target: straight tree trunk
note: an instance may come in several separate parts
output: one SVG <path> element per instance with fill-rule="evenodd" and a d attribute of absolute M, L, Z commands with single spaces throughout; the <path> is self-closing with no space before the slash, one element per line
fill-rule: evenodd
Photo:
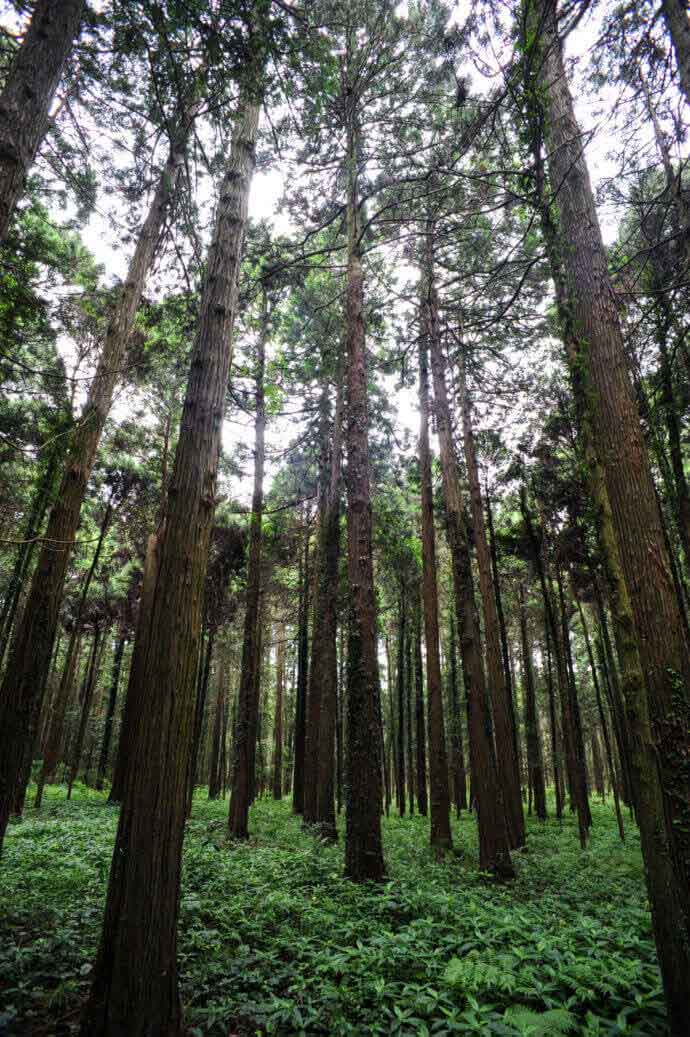
<path fill-rule="evenodd" d="M 520 623 L 525 701 L 525 720 L 529 786 L 533 794 L 536 814 L 539 820 L 545 820 L 547 816 L 545 785 L 536 704 L 532 649 L 529 635 L 525 583 L 521 581 L 519 589 Z"/>
<path fill-rule="evenodd" d="M 222 740 L 224 736 L 224 731 L 226 716 L 226 688 L 228 676 L 227 666 L 228 646 L 224 645 L 221 651 L 217 686 L 209 770 L 208 799 L 218 799 L 221 793 L 223 781 Z"/>
<path fill-rule="evenodd" d="M 134 757 L 140 765 L 130 769 L 120 812 L 101 939 L 93 974 L 93 983 L 82 1026 L 82 1037 L 150 1037 L 155 1034 L 177 1037 L 183 1030 L 178 986 L 176 933 L 179 904 L 181 853 L 185 825 L 194 711 L 194 678 L 198 655 L 203 592 L 214 509 L 222 426 L 232 348 L 233 325 L 237 311 L 239 274 L 261 101 L 243 95 L 240 104 L 221 190 L 200 305 L 199 322 L 168 498 L 166 525 L 159 547 L 160 557 L 148 628 L 149 639 L 134 677 L 147 689 L 147 705 L 135 730 Z"/>
<path fill-rule="evenodd" d="M 293 809 L 295 813 L 303 814 L 305 785 L 304 778 L 304 771 L 308 677 L 308 635 L 310 578 L 309 553 L 309 515 L 305 513 L 304 555 L 300 554 L 298 579 L 299 589 L 299 598 L 297 664 L 297 683 L 295 701 L 294 753 L 293 770 Z"/>
<path fill-rule="evenodd" d="M 329 388 L 325 375 L 321 396 L 321 427 L 320 494 L 318 518 L 318 546 L 315 578 L 311 662 L 309 669 L 308 713 L 305 736 L 304 822 L 318 826 L 319 835 L 331 841 L 336 838 L 334 799 L 334 754 L 338 673 L 337 666 L 337 619 L 338 572 L 340 552 L 340 497 L 342 401 L 342 380 L 337 362 L 336 403 L 332 434 L 329 416 Z"/>
<path fill-rule="evenodd" d="M 427 816 L 428 808 L 426 752 L 426 731 L 424 701 L 424 686 L 421 639 L 421 604 L 419 587 L 415 592 L 414 657 L 415 685 L 416 692 L 415 703 L 416 760 L 417 776 L 417 792 L 419 813 L 423 816 Z"/>
<path fill-rule="evenodd" d="M 426 303 L 437 428 L 439 439 L 443 490 L 457 614 L 464 682 L 468 705 L 472 797 L 476 806 L 479 836 L 480 868 L 506 878 L 515 876 L 511 859 L 504 804 L 498 775 L 493 738 L 490 709 L 486 688 L 482 658 L 479 624 L 476 610 L 469 538 L 462 502 L 458 469 L 452 440 L 450 411 L 445 380 L 445 368 L 441 347 L 437 297 L 434 283 L 432 225 L 427 234 L 426 273 L 427 280 Z"/>
<path fill-rule="evenodd" d="M 405 721 L 407 738 L 406 743 L 407 752 L 406 767 L 408 786 L 407 792 L 409 805 L 410 815 L 414 815 L 415 809 L 415 777 L 414 754 L 413 711 L 414 685 L 413 660 L 413 632 L 408 621 L 406 641 L 406 686 Z"/>
<path fill-rule="evenodd" d="M 52 780 L 59 761 L 64 739 L 64 722 L 68 704 L 71 698 L 76 677 L 79 671 L 82 641 L 82 630 L 75 625 L 68 646 L 63 672 L 53 706 L 53 710 L 49 723 L 43 760 L 37 783 L 37 788 L 34 803 L 35 810 L 41 808 L 45 784 Z"/>
<path fill-rule="evenodd" d="M 277 628 L 276 669 L 276 686 L 274 732 L 273 767 L 273 797 L 277 802 L 282 798 L 283 790 L 283 781 L 282 777 L 283 763 L 283 700 L 285 665 L 285 624 L 280 624 Z"/>
<path fill-rule="evenodd" d="M 118 690 L 124 652 L 127 641 L 124 622 L 120 627 L 113 658 L 110 687 L 97 774 L 96 788 L 102 790 L 108 763 L 113 725 L 117 702 Z"/>
<path fill-rule="evenodd" d="M 100 638 L 101 634 L 100 627 L 96 625 L 92 644 L 91 653 L 85 684 L 79 724 L 75 741 L 72 750 L 72 758 L 67 781 L 67 800 L 71 799 L 73 785 L 78 773 L 84 742 L 85 734 L 97 681 Z"/>
<path fill-rule="evenodd" d="M 512 699 L 505 677 L 494 583 L 492 579 L 490 554 L 484 521 L 484 512 L 478 470 L 464 358 L 461 347 L 458 364 L 459 383 L 462 413 L 464 452 L 468 476 L 481 599 L 483 608 L 486 661 L 486 673 L 491 701 L 499 779 L 502 787 L 510 845 L 513 850 L 525 844 L 525 828 L 522 804 L 516 730 Z"/>
<path fill-rule="evenodd" d="M 339 565 L 340 555 L 340 514 L 343 390 L 341 372 L 337 371 L 336 401 L 328 478 L 328 495 L 323 519 L 321 565 L 319 576 L 322 581 L 320 597 L 321 623 L 320 630 L 321 658 L 312 662 L 312 674 L 316 665 L 320 668 L 322 686 L 321 700 L 319 744 L 317 760 L 317 790 L 316 819 L 321 837 L 329 841 L 337 840 L 336 818 L 334 805 L 337 776 L 334 771 L 338 721 L 338 670 L 337 647 Z M 313 640 L 316 644 L 317 612 L 315 607 Z"/>
<path fill-rule="evenodd" d="M 192 804 L 195 786 L 200 782 L 200 758 L 203 739 L 204 723 L 206 717 L 208 690 L 217 630 L 215 619 L 208 631 L 208 635 L 204 646 L 203 632 L 202 628 L 200 661 L 196 686 L 196 696 L 189 777 L 188 813 L 191 814 Z"/>
<path fill-rule="evenodd" d="M 261 666 L 258 646 L 260 619 L 261 565 L 264 467 L 265 461 L 265 428 L 266 422 L 264 386 L 266 344 L 268 335 L 268 307 L 267 288 L 263 285 L 261 326 L 258 338 L 255 362 L 255 423 L 254 482 L 250 531 L 244 632 L 236 724 L 234 734 L 234 753 L 229 815 L 229 834 L 236 839 L 247 839 L 249 806 L 254 794 L 256 722 L 254 718 L 258 710 L 257 693 L 260 687 L 257 667 Z"/>
<path fill-rule="evenodd" d="M 27 175 L 50 124 L 50 108 L 80 28 L 85 0 L 37 0 L 33 10 L 31 20 L 9 70 L 0 98 L 0 241 L 5 239 L 16 203 L 23 192 Z"/>
<path fill-rule="evenodd" d="M 401 580 L 399 590 L 399 604 L 398 635 L 396 681 L 397 685 L 397 722 L 395 734 L 395 749 L 397 802 L 398 812 L 401 817 L 405 815 L 406 809 L 405 737 L 405 699 L 406 665 L 406 592 L 405 583 Z"/>
<path fill-rule="evenodd" d="M 449 701 L 451 716 L 451 732 L 450 737 L 454 800 L 457 818 L 460 817 L 462 809 L 467 809 L 466 771 L 464 758 L 462 728 L 462 713 L 458 685 L 455 611 L 452 600 L 449 612 Z"/>
<path fill-rule="evenodd" d="M 45 535 L 22 618 L 15 631 L 6 672 L 0 690 L 0 847 L 3 839 L 14 791 L 28 754 L 32 751 L 50 662 L 69 559 L 79 524 L 82 504 L 113 395 L 148 273 L 151 267 L 163 224 L 184 163 L 187 141 L 199 104 L 196 100 L 185 110 L 171 139 L 170 151 L 107 328 L 95 375 L 80 419 L 75 428 L 58 494 L 50 512 Z"/>
<path fill-rule="evenodd" d="M 431 456 L 429 441 L 429 382 L 427 360 L 429 325 L 428 307 L 424 298 L 427 287 L 423 279 L 422 286 L 422 308 L 423 320 L 419 351 L 419 408 L 420 414 L 419 459 L 421 494 L 422 554 L 422 593 L 426 650 L 430 796 L 430 841 L 432 847 L 438 854 L 453 847 L 450 823 L 450 801 L 440 658 L 440 640 L 435 533 L 434 525 Z"/>
<path fill-rule="evenodd" d="M 380 697 L 372 541 L 372 516 L 369 462 L 366 339 L 364 312 L 364 278 L 360 221 L 359 170 L 360 149 L 356 90 L 351 90 L 344 99 L 347 142 L 347 268 L 346 281 L 347 415 L 345 439 L 347 454 L 347 514 L 348 596 L 346 818 L 345 875 L 355 881 L 382 880 L 385 873 L 380 822 L 382 798 L 381 791 L 382 745 L 379 731 Z"/>

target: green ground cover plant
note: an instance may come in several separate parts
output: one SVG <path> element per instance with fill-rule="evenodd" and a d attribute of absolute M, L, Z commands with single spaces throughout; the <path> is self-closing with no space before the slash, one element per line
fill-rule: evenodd
<path fill-rule="evenodd" d="M 383 886 L 358 886 L 343 879 L 342 845 L 325 846 L 303 831 L 288 802 L 258 801 L 252 809 L 252 840 L 245 844 L 229 843 L 225 835 L 227 803 L 210 801 L 198 790 L 185 844 L 179 955 L 189 1035 L 364 1037 L 369 1034 L 423 1037 L 455 1034 L 548 1037 L 558 1034 L 657 1037 L 668 1033 L 644 884 L 638 837 L 631 824 L 626 845 L 619 844 L 612 810 L 595 803 L 592 845 L 584 853 L 577 848 L 572 818 L 540 824 L 528 818 L 528 848 L 516 856 L 518 879 L 511 885 L 496 884 L 476 871 L 476 824 L 470 814 L 453 823 L 456 852 L 436 862 L 427 848 L 428 822 L 421 817 L 385 819 L 384 830 L 388 877 Z M 48 787 L 44 810 L 13 824 L 5 844 L 0 882 L 0 1032 L 10 1035 L 75 1033 L 99 933 L 117 813 L 103 795 L 79 785 L 69 805 L 63 787 Z"/>

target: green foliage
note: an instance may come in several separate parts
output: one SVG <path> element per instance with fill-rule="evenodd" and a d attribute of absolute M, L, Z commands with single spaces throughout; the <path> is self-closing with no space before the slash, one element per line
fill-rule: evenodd
<path fill-rule="evenodd" d="M 342 846 L 323 846 L 304 833 L 286 802 L 259 801 L 252 810 L 250 844 L 228 844 L 225 837 L 227 802 L 207 802 L 205 790 L 199 790 L 188 826 L 184 862 L 179 950 L 183 994 L 192 1034 L 291 1035 L 438 1037 L 455 1034 L 543 1037 L 560 1034 L 661 1036 L 667 1033 L 638 845 L 632 833 L 625 848 L 617 843 L 612 812 L 597 804 L 591 851 L 578 851 L 573 821 L 529 823 L 529 848 L 518 857 L 518 880 L 510 888 L 487 883 L 477 871 L 475 821 L 467 815 L 455 826 L 454 839 L 462 854 L 434 862 L 428 851 L 428 821 L 419 817 L 383 821 L 389 879 L 381 888 L 355 886 L 342 878 Z M 10 826 L 0 881 L 0 1012 L 16 1017 L 17 1034 L 48 1020 L 75 1022 L 98 939 L 117 813 L 100 795 L 78 785 L 72 804 L 65 803 L 63 787 L 47 788 L 44 810 Z"/>

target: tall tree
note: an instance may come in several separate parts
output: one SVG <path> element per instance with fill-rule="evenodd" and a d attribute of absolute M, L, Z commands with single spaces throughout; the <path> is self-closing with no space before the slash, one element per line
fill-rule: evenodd
<path fill-rule="evenodd" d="M 77 533 L 82 505 L 104 426 L 112 404 L 113 395 L 146 280 L 152 264 L 162 228 L 183 167 L 187 143 L 200 103 L 194 89 L 192 100 L 188 97 L 171 132 L 169 155 L 161 174 L 128 271 L 109 320 L 95 375 L 79 421 L 74 432 L 57 498 L 52 508 L 22 619 L 15 632 L 0 693 L 0 846 L 4 836 L 15 787 L 33 748 L 53 646 L 69 558 Z"/>
<path fill-rule="evenodd" d="M 30 22 L 15 56 L 0 97 L 0 241 L 5 238 L 15 206 L 23 191 L 27 174 L 50 124 L 50 109 L 67 61 L 80 28 L 85 5 L 83 0 L 63 0 L 58 5 L 51 0 L 36 0 Z"/>
<path fill-rule="evenodd" d="M 148 639 L 139 669 L 130 676 L 148 687 L 148 706 L 135 732 L 136 757 L 142 764 L 130 771 L 120 812 L 103 927 L 82 1034 L 110 1037 L 126 1032 L 134 1037 L 158 1033 L 173 1036 L 182 1032 L 176 956 L 176 940 L 182 843 L 187 805 L 187 784 L 191 750 L 195 664 L 197 659 L 204 578 L 214 509 L 216 478 L 233 331 L 238 302 L 238 283 L 260 106 L 257 82 L 245 85 L 222 183 L 202 295 L 198 327 L 169 495 L 168 508 L 148 629 Z"/>

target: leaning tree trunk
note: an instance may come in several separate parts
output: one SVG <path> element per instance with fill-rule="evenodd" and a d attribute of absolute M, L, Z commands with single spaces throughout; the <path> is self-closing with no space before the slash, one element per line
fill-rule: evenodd
<path fill-rule="evenodd" d="M 580 385 L 593 444 L 604 472 L 614 543 L 634 624 L 635 634 L 647 690 L 630 688 L 631 749 L 639 802 L 638 812 L 658 949 L 672 1032 L 683 1034 L 690 1011 L 690 848 L 690 756 L 688 752 L 690 661 L 684 624 L 674 588 L 655 489 L 639 418 L 594 198 L 564 66 L 555 0 L 527 0 L 528 71 L 536 75 L 536 82 L 527 84 L 532 106 L 539 107 L 535 121 L 544 126 L 551 182 L 558 186 L 555 205 L 559 221 L 560 256 L 571 314 L 575 355 L 570 363 L 573 382 Z M 658 795 L 655 788 L 660 779 L 673 867 L 659 844 Z M 647 714 L 650 718 L 657 763 L 648 747 Z"/>
<path fill-rule="evenodd" d="M 419 459 L 421 494 L 422 554 L 422 588 L 426 654 L 428 710 L 430 800 L 430 844 L 438 853 L 453 847 L 450 823 L 450 800 L 441 678 L 439 617 L 431 460 L 429 440 L 429 395 L 427 357 L 429 332 L 428 309 L 424 297 L 425 285 L 423 281 L 422 294 L 422 313 L 424 317 L 419 349 L 419 406 L 420 414 Z"/>
<path fill-rule="evenodd" d="M 32 750 L 50 662 L 69 558 L 79 524 L 82 504 L 113 395 L 147 276 L 152 264 L 160 233 L 184 163 L 186 143 L 199 103 L 194 101 L 184 113 L 171 141 L 170 151 L 107 329 L 96 371 L 83 412 L 74 432 L 57 498 L 52 508 L 22 619 L 15 632 L 4 679 L 0 691 L 0 847 L 5 831 L 11 802 L 28 753 Z"/>
<path fill-rule="evenodd" d="M 39 809 L 41 805 L 44 785 L 52 776 L 58 761 L 63 735 L 65 717 L 73 680 L 73 674 L 70 669 L 81 633 L 82 618 L 90 585 L 99 561 L 103 543 L 109 526 L 112 513 L 112 504 L 108 503 L 100 528 L 99 536 L 92 560 L 82 586 L 72 632 L 68 646 L 63 676 L 53 703 L 48 723 L 48 733 L 45 752 L 38 780 L 34 808 Z"/>
<path fill-rule="evenodd" d="M 36 0 L 30 23 L 8 73 L 0 98 L 0 241 L 5 239 L 15 206 L 23 191 L 27 174 L 50 124 L 49 111 L 66 63 L 80 28 L 85 0 Z"/>
<path fill-rule="evenodd" d="M 146 688 L 147 704 L 135 732 L 134 756 L 140 765 L 130 769 L 119 818 L 100 946 L 95 963 L 92 988 L 82 1027 L 83 1037 L 150 1037 L 153 1033 L 174 1037 L 182 1033 L 176 942 L 182 844 L 185 825 L 194 712 L 194 688 L 204 584 L 215 502 L 217 472 L 238 295 L 239 275 L 260 107 L 258 100 L 242 99 L 221 189 L 201 300 L 199 318 L 168 501 L 165 530 L 159 547 L 160 557 L 148 628 L 148 642 L 136 675 Z"/>
<path fill-rule="evenodd" d="M 661 9 L 672 42 L 677 64 L 680 88 L 685 96 L 686 101 L 690 106 L 690 25 L 686 0 L 662 0 Z"/>
<path fill-rule="evenodd" d="M 255 429 L 254 482 L 251 518 L 243 646 L 234 741 L 233 770 L 229 814 L 229 832 L 234 839 L 248 839 L 248 812 L 254 789 L 255 773 L 255 727 L 251 721 L 258 709 L 256 698 L 260 685 L 257 668 L 260 664 L 258 649 L 260 610 L 263 491 L 265 452 L 264 438 L 266 422 L 264 388 L 265 353 L 268 330 L 267 286 L 263 285 L 261 327 L 257 343 L 255 383 Z"/>
<path fill-rule="evenodd" d="M 462 413 L 464 452 L 468 475 L 478 573 L 483 611 L 487 669 L 486 673 L 490 694 L 499 777 L 502 786 L 510 844 L 513 849 L 523 846 L 525 842 L 525 827 L 522 804 L 519 765 L 513 704 L 503 665 L 495 587 L 492 578 L 490 553 L 484 522 L 484 511 L 480 486 L 464 357 L 462 344 L 458 362 L 459 383 Z"/>
<path fill-rule="evenodd" d="M 465 520 L 457 462 L 452 441 L 450 410 L 445 379 L 445 370 L 441 347 L 437 297 L 434 283 L 432 226 L 427 234 L 427 300 L 429 339 L 439 442 L 448 540 L 450 551 L 465 689 L 468 705 L 472 797 L 476 805 L 479 836 L 480 867 L 502 877 L 514 877 L 514 869 L 511 861 L 505 810 L 497 769 L 489 703 L 486 688 L 482 657 L 479 624 L 476 610 L 469 535 Z"/>
<path fill-rule="evenodd" d="M 371 497 L 369 463 L 366 339 L 364 315 L 364 278 L 361 243 L 360 204 L 358 183 L 359 143 L 355 92 L 347 96 L 347 269 L 346 282 L 347 402 L 346 442 L 347 454 L 347 533 L 349 601 L 347 667 L 347 765 L 345 875 L 356 881 L 382 879 L 385 871 L 380 824 L 382 744 L 379 731 L 380 697 L 373 563 Z"/>

